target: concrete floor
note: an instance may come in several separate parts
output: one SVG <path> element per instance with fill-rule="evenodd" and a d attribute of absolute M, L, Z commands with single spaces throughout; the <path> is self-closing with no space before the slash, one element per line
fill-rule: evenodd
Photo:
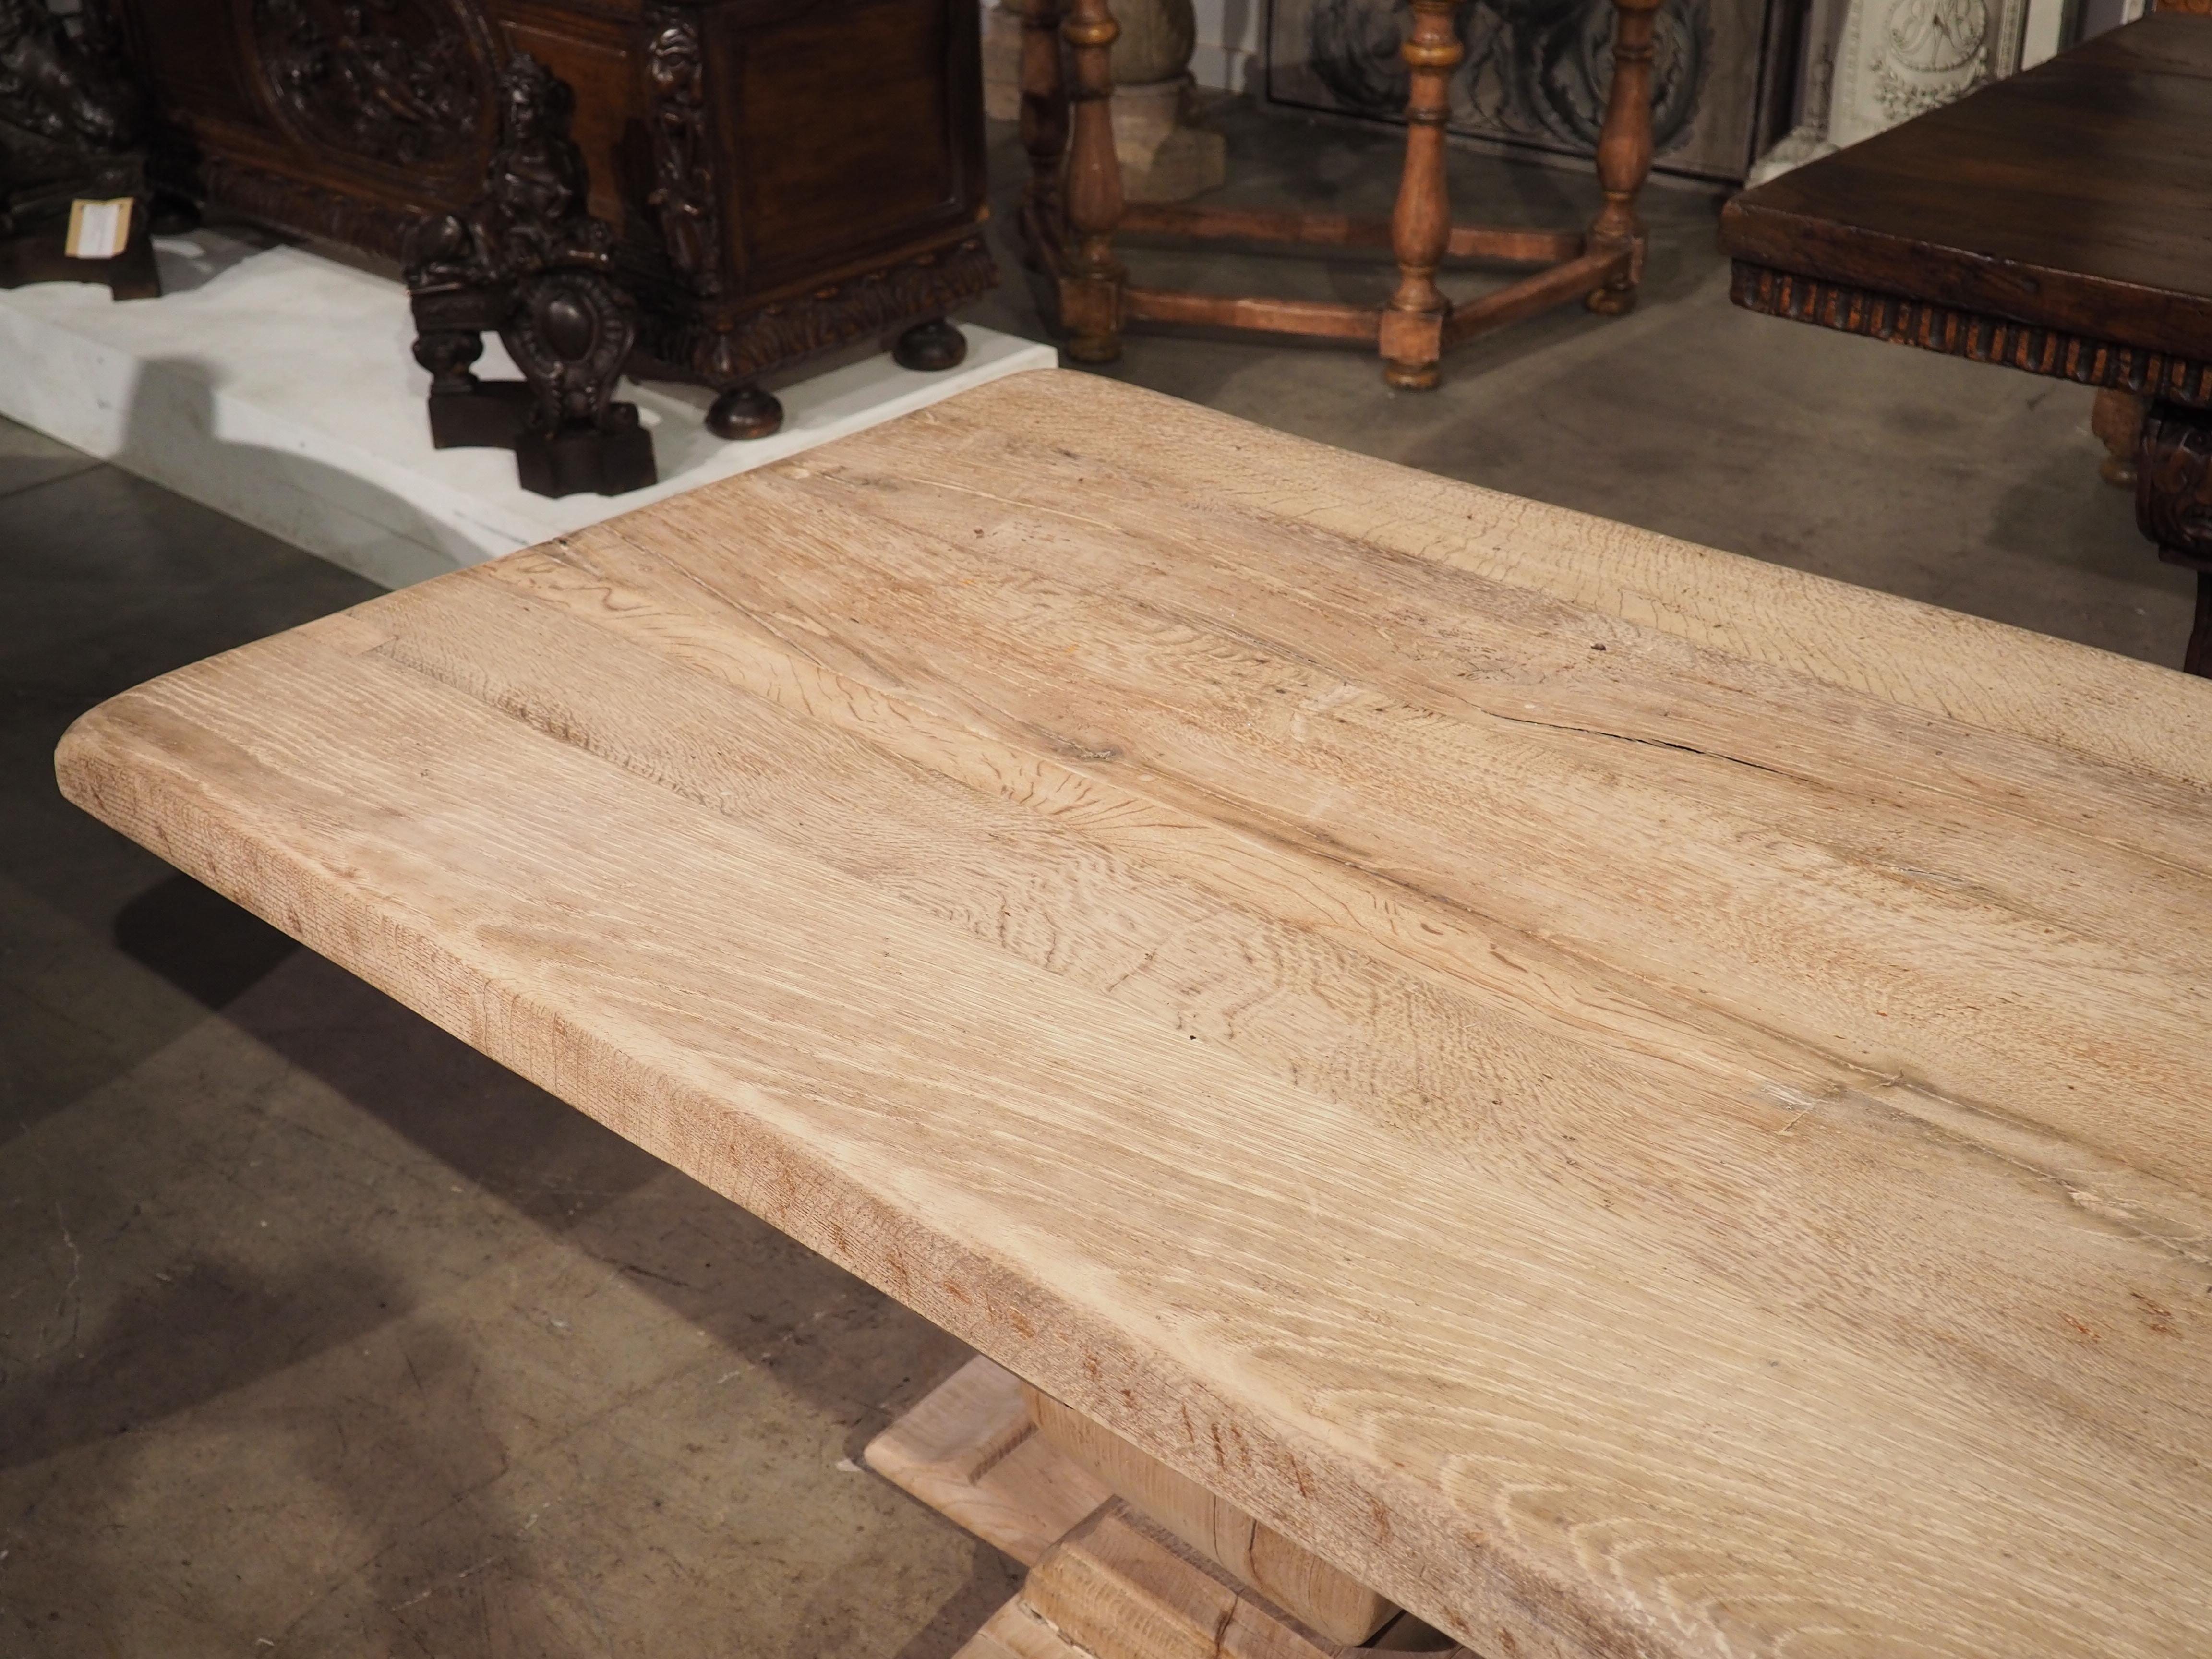
<path fill-rule="evenodd" d="M 156 672 L 367 598 L 362 580 L 20 429 L 0 428 L 0 1657 L 774 1656 L 939 1659 L 1015 1588 L 1013 1567 L 852 1465 L 866 1437 L 963 1356 L 942 1334 L 77 814 L 53 793 L 50 751 L 76 713 Z M 1115 374 L 1267 423 L 1442 472 L 2172 664 L 2182 648 L 2188 589 L 2135 538 L 2128 499 L 2097 482 L 2084 391 L 1732 312 L 1707 197 L 1660 191 L 1646 306 L 1624 321 L 1564 313 L 1458 353 L 1441 393 L 1391 394 L 1360 353 L 1194 338 L 1137 337 Z M 1236 195 L 1355 208 L 1387 206 L 1395 156 L 1389 139 L 1231 112 Z M 1363 294 L 1388 281 L 1379 266 L 1135 250 L 1130 259 L 1154 278 Z M 1458 156 L 1454 174 L 1468 215 L 1581 217 L 1592 192 L 1576 175 Z M 1014 280 L 976 318 L 1036 333 L 1034 299 Z M 1001 183 L 1016 182 L 1019 159 L 1000 134 Z"/>

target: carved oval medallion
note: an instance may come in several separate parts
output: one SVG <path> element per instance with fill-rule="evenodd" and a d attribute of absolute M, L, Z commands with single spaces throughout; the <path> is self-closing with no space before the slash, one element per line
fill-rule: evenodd
<path fill-rule="evenodd" d="M 486 32 L 461 0 L 252 0 L 252 35 L 267 90 L 281 119 L 309 143 L 396 167 L 437 167 L 466 161 L 476 152 L 488 113 L 493 72 Z"/>
<path fill-rule="evenodd" d="M 1985 0 L 1897 0 L 1887 19 L 1887 37 L 1898 64 L 1921 73 L 1947 73 L 1972 64 L 1981 54 L 1990 26 L 1990 14 Z"/>

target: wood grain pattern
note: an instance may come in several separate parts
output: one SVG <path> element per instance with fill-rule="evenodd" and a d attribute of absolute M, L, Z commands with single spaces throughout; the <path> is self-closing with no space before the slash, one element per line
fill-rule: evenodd
<path fill-rule="evenodd" d="M 2198 1656 L 2212 1646 L 2211 1099 L 2212 685 L 2084 649 L 1333 452 L 1103 380 L 1048 373 L 1002 381 L 846 441 L 166 677 L 85 717 L 58 758 L 70 797 L 473 1043 L 937 1320 L 1034 1384 L 1486 1655 Z"/>

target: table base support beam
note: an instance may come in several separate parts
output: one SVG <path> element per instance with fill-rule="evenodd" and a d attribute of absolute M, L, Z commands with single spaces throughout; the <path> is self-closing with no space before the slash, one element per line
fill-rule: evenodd
<path fill-rule="evenodd" d="M 994 1614 L 955 1659 L 1357 1659 L 1364 1655 L 1425 1653 L 1440 1659 L 1474 1659 L 1474 1656 L 1409 1614 L 1397 1614 L 1362 1645 L 1342 1644 L 1314 1631 L 1125 1501 L 1041 1432 L 1021 1382 L 1002 1368 L 977 1358 L 872 1441 L 863 1457 L 872 1470 L 1031 1569 L 1021 1592 Z"/>

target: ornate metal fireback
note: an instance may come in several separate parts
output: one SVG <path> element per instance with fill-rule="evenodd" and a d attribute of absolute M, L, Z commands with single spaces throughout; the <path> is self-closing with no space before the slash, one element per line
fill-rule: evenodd
<path fill-rule="evenodd" d="M 254 40 L 270 93 L 283 119 L 315 143 L 368 160 L 397 167 L 434 167 L 466 159 L 476 145 L 493 79 L 489 53 L 462 0 L 252 0 Z"/>

